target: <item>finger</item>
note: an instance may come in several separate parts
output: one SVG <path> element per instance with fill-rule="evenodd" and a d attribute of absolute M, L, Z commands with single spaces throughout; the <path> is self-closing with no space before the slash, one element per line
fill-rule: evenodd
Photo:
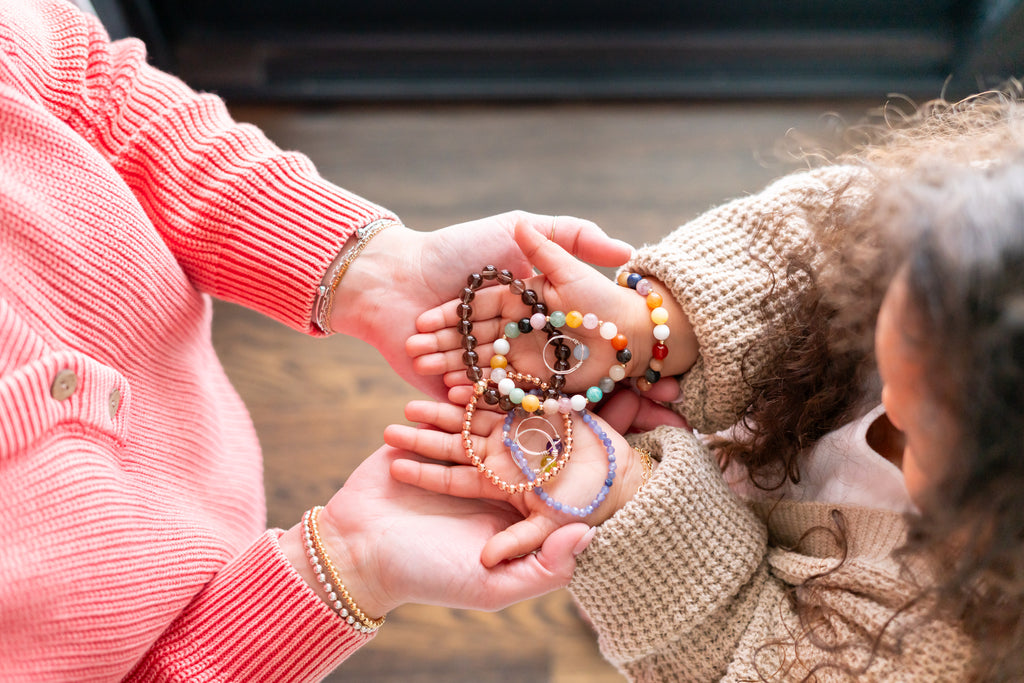
<path fill-rule="evenodd" d="M 650 390 L 644 393 L 645 397 L 653 401 L 664 402 L 674 402 L 679 399 L 681 392 L 678 377 L 670 376 L 662 379 L 651 386 Z"/>
<path fill-rule="evenodd" d="M 517 223 L 517 231 L 520 225 L 532 228 L 535 233 L 558 244 L 574 256 L 586 262 L 601 266 L 616 266 L 624 263 L 633 255 L 634 248 L 626 242 L 609 237 L 601 228 L 591 221 L 569 216 L 534 216 L 526 214 Z M 524 255 L 529 256 L 524 249 Z"/>
<path fill-rule="evenodd" d="M 473 387 L 470 385 L 460 385 L 458 386 L 453 386 L 448 393 L 448 398 L 453 404 L 460 405 L 467 405 L 473 393 Z"/>
<path fill-rule="evenodd" d="M 621 434 L 625 433 L 633 423 L 640 409 L 640 397 L 631 390 L 620 390 L 611 395 L 599 410 L 599 414 L 608 424 L 612 429 Z"/>
<path fill-rule="evenodd" d="M 459 321 L 458 305 L 462 302 L 456 298 L 441 305 L 426 311 L 419 316 L 416 321 L 416 328 L 418 332 L 423 333 L 436 332 L 443 329 L 456 327 Z M 473 319 L 482 321 L 493 318 L 500 318 L 503 301 L 508 291 L 506 287 L 488 287 L 477 290 L 471 304 L 473 309 Z"/>
<path fill-rule="evenodd" d="M 422 375 L 440 375 L 450 373 L 457 373 L 465 375 L 467 368 L 463 356 L 462 349 L 430 354 L 413 358 L 412 364 L 415 371 Z M 480 366 L 479 356 L 483 355 L 488 359 L 493 355 L 488 348 L 477 351 L 478 358 L 475 366 Z"/>
<path fill-rule="evenodd" d="M 525 256 L 537 269 L 543 273 L 551 285 L 558 287 L 586 277 L 590 271 L 589 266 L 575 258 L 558 244 L 535 231 L 517 224 L 515 234 L 516 241 Z"/>
<path fill-rule="evenodd" d="M 461 433 L 465 416 L 465 406 L 432 401 L 414 400 L 406 404 L 405 413 L 406 418 L 412 422 L 427 424 L 450 434 L 457 434 Z M 483 436 L 490 434 L 496 426 L 498 419 L 496 415 L 489 413 L 483 413 L 473 419 L 473 433 Z"/>
<path fill-rule="evenodd" d="M 571 579 L 576 566 L 576 558 L 585 548 L 596 530 L 582 523 L 574 523 L 556 529 L 544 541 L 539 551 L 499 565 L 490 570 L 494 588 L 488 593 L 494 598 L 489 608 L 494 610 L 565 587 Z"/>
<path fill-rule="evenodd" d="M 406 350 L 409 356 L 413 357 L 459 349 L 461 350 L 463 336 L 454 328 L 445 328 L 436 332 L 415 334 L 409 337 L 406 342 Z"/>
<path fill-rule="evenodd" d="M 496 500 L 507 501 L 511 497 L 481 477 L 475 467 L 465 466 L 448 466 L 439 464 L 425 463 L 410 459 L 398 458 L 390 464 L 390 474 L 396 481 L 428 491 L 452 496 L 458 498 Z"/>
<path fill-rule="evenodd" d="M 649 431 L 660 426 L 670 426 L 691 429 L 691 427 L 685 418 L 671 410 L 659 404 L 640 396 L 640 405 L 632 424 L 628 427 L 628 431 Z"/>
<path fill-rule="evenodd" d="M 481 553 L 481 561 L 485 567 L 493 567 L 503 561 L 512 559 L 532 552 L 540 548 L 545 540 L 558 526 L 553 520 L 544 516 L 534 514 L 524 520 L 516 523 L 503 530 L 488 540 Z"/>

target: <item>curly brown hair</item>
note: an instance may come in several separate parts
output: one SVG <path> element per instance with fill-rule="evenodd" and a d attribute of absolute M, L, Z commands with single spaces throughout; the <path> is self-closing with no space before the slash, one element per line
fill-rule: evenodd
<path fill-rule="evenodd" d="M 767 333 L 787 341 L 780 359 L 767 371 L 746 374 L 754 397 L 740 417 L 742 438 L 718 438 L 715 443 L 723 465 L 734 459 L 746 466 L 751 482 L 765 490 L 800 480 L 800 458 L 817 440 L 879 400 L 872 333 L 883 296 L 894 276 L 905 277 L 909 294 L 907 317 L 928 368 L 929 393 L 957 417 L 959 438 L 942 453 L 929 454 L 932 464 L 942 463 L 942 478 L 922 503 L 922 514 L 911 518 L 905 555 L 931 555 L 939 575 L 934 585 L 922 590 L 961 622 L 977 643 L 982 680 L 1024 680 L 1024 88 L 1014 81 L 1003 88 L 954 103 L 937 100 L 906 112 L 885 107 L 878 121 L 850 129 L 863 143 L 828 162 L 861 165 L 872 178 L 871 199 L 865 203 L 848 202 L 851 187 L 837 188 L 828 220 L 819 226 L 816 249 L 788 254 L 789 268 L 775 277 L 801 282 L 801 299 Z"/>

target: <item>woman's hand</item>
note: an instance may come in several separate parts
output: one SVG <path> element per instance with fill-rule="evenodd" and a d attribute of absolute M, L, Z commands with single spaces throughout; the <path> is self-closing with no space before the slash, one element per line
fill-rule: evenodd
<path fill-rule="evenodd" d="M 504 560 L 520 557 L 545 545 L 559 529 L 582 518 L 553 509 L 531 490 L 514 494 L 506 493 L 490 482 L 470 463 L 461 440 L 465 409 L 457 405 L 414 400 L 407 407 L 405 417 L 424 426 L 392 425 L 385 430 L 385 441 L 394 447 L 414 452 L 434 462 L 402 458 L 394 460 L 391 471 L 395 479 L 431 491 L 467 498 L 488 500 L 512 505 L 522 518 L 499 532 L 483 547 L 481 558 L 485 566 L 494 567 Z M 569 461 L 557 475 L 542 487 L 552 498 L 564 504 L 582 509 L 591 504 L 604 484 L 609 472 L 609 452 L 591 429 L 574 413 L 574 442 Z M 581 520 L 591 525 L 599 525 L 631 499 L 644 479 L 639 457 L 620 435 L 610 430 L 603 421 L 595 417 L 595 422 L 607 435 L 615 455 L 615 476 L 606 500 Z M 503 441 L 504 414 L 478 408 L 471 425 L 473 449 L 486 467 L 511 484 L 526 480 Z M 466 403 L 472 390 L 468 386 L 452 389 L 452 401 Z"/>
<path fill-rule="evenodd" d="M 405 469 L 417 456 L 384 446 L 361 463 L 321 512 L 318 527 L 328 553 L 356 604 L 373 619 L 406 602 L 491 611 L 567 586 L 575 566 L 575 558 L 589 539 L 587 525 L 577 523 L 564 526 L 547 536 L 539 551 L 497 566 L 481 565 L 480 556 L 490 539 L 524 518 L 512 505 L 498 501 L 457 498 L 400 483 L 388 473 L 396 462 L 404 463 L 398 469 Z M 280 541 L 283 549 L 315 592 L 321 593 L 303 550 L 299 525 L 287 531 Z"/>
<path fill-rule="evenodd" d="M 548 237 L 569 249 L 580 258 L 602 266 L 621 265 L 631 256 L 632 246 L 610 238 L 593 222 L 565 216 L 551 217 L 515 211 L 430 232 L 419 232 L 403 227 L 391 227 L 380 232 L 352 264 L 341 283 L 332 315 L 332 328 L 361 339 L 376 347 L 397 373 L 413 385 L 437 398 L 443 398 L 446 390 L 441 379 L 416 372 L 405 348 L 406 340 L 416 332 L 415 321 L 423 312 L 434 308 L 458 295 L 470 273 L 489 263 L 499 264 L 521 278 L 532 275 L 531 263 L 513 237 L 517 229 Z"/>
<path fill-rule="evenodd" d="M 612 322 L 627 339 L 632 358 L 626 365 L 627 376 L 637 376 L 642 373 L 651 354 L 653 326 L 645 299 L 632 290 L 618 285 L 593 268 L 574 258 L 560 247 L 535 231 L 517 228 L 516 239 L 523 253 L 544 275 L 525 280 L 525 285 L 535 291 L 550 313 L 557 310 L 566 313 L 572 310 L 596 315 L 600 320 Z M 406 347 L 416 371 L 428 375 L 443 375 L 448 386 L 470 383 L 463 361 L 462 336 L 459 331 L 458 299 L 421 314 L 416 323 L 419 334 L 409 338 Z M 493 342 L 501 337 L 506 323 L 530 317 L 531 309 L 505 285 L 478 289 L 472 302 L 472 335 L 476 338 L 481 367 L 486 367 L 493 354 Z M 566 390 L 581 393 L 609 374 L 610 367 L 618 365 L 616 349 L 594 329 L 567 325 L 557 331 L 586 343 L 591 355 L 578 370 L 566 376 Z M 548 335 L 536 330 L 510 340 L 509 362 L 516 370 L 546 379 L 553 373 L 548 366 L 554 362 L 553 349 L 547 348 L 547 366 L 541 356 Z M 679 325 L 688 330 L 684 315 L 680 315 Z"/>

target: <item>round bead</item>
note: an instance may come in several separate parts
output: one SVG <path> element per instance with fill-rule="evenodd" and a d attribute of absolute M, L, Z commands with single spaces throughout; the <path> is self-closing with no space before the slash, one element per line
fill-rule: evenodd
<path fill-rule="evenodd" d="M 508 396 L 512 390 L 516 388 L 515 383 L 511 378 L 506 378 L 499 381 L 498 385 L 498 389 L 499 393 L 503 396 Z"/>
<path fill-rule="evenodd" d="M 628 271 L 621 271 L 617 276 L 616 280 L 617 284 L 624 287 L 628 286 L 627 281 L 630 274 Z"/>
<path fill-rule="evenodd" d="M 497 390 L 492 387 L 487 389 L 483 394 L 483 398 L 485 402 L 489 405 L 496 405 L 499 401 L 500 398 Z"/>
<path fill-rule="evenodd" d="M 507 372 L 506 368 L 493 368 L 490 374 L 490 379 L 495 382 L 499 382 L 507 377 Z"/>
<path fill-rule="evenodd" d="M 587 345 L 580 343 L 575 346 L 572 351 L 573 357 L 578 361 L 582 361 L 588 358 L 590 353 L 589 348 Z"/>
<path fill-rule="evenodd" d="M 522 302 L 527 306 L 531 306 L 537 303 L 539 299 L 536 292 L 531 289 L 527 289 L 522 293 L 521 298 Z"/>
<path fill-rule="evenodd" d="M 578 311 L 574 310 L 566 313 L 566 325 L 571 328 L 577 328 L 582 325 L 584 316 Z"/>
<path fill-rule="evenodd" d="M 614 336 L 611 340 L 611 345 L 616 351 L 620 351 L 628 347 L 628 340 L 626 336 L 620 333 Z"/>
<path fill-rule="evenodd" d="M 661 343 L 655 343 L 652 348 L 652 354 L 654 358 L 658 360 L 662 360 L 667 357 L 668 353 L 668 349 L 666 345 Z"/>
<path fill-rule="evenodd" d="M 615 382 L 610 376 L 606 376 L 601 379 L 598 384 L 598 388 L 604 393 L 609 393 L 613 391 L 615 387 Z M 616 367 L 622 367 L 620 366 L 613 366 Z"/>
<path fill-rule="evenodd" d="M 540 407 L 540 399 L 536 396 L 532 394 L 528 394 L 523 397 L 521 402 L 523 409 L 529 412 L 536 412 Z"/>
<path fill-rule="evenodd" d="M 644 392 L 649 391 L 652 385 L 645 377 L 641 377 L 636 380 L 636 387 L 639 391 Z"/>
<path fill-rule="evenodd" d="M 614 338 L 618 333 L 617 326 L 611 322 L 605 322 L 600 327 L 599 333 L 603 339 L 610 340 Z"/>
<path fill-rule="evenodd" d="M 520 331 L 517 322 L 508 322 L 504 327 L 504 335 L 508 338 L 515 338 L 520 335 Z"/>
<path fill-rule="evenodd" d="M 664 369 L 664 365 L 663 361 L 656 359 L 652 359 L 649 363 L 649 367 L 654 370 L 660 372 Z"/>
<path fill-rule="evenodd" d="M 652 291 L 651 293 L 647 295 L 646 300 L 648 308 L 652 310 L 656 308 L 661 306 L 663 302 L 662 296 L 656 291 Z"/>
<path fill-rule="evenodd" d="M 545 415 L 553 415 L 559 412 L 559 404 L 558 400 L 552 398 L 548 398 L 543 401 L 542 408 Z"/>
<path fill-rule="evenodd" d="M 516 295 L 520 295 L 524 293 L 526 289 L 525 284 L 522 280 L 518 279 L 513 279 L 509 284 L 510 291 Z"/>
<path fill-rule="evenodd" d="M 635 290 L 637 284 L 642 278 L 642 276 L 636 273 L 630 273 L 627 279 L 627 286 Z"/>
<path fill-rule="evenodd" d="M 530 318 L 530 324 L 533 330 L 537 330 L 543 328 L 547 322 L 545 314 L 540 313 L 534 313 Z"/>
<path fill-rule="evenodd" d="M 635 288 L 638 294 L 646 297 L 652 290 L 652 286 L 649 280 L 648 281 L 646 278 L 639 280 Z"/>
<path fill-rule="evenodd" d="M 599 319 L 595 314 L 589 313 L 583 316 L 582 323 L 584 328 L 592 330 L 598 327 Z"/>
<path fill-rule="evenodd" d="M 570 398 L 571 404 L 571 408 L 578 412 L 582 411 L 586 408 L 587 402 L 587 397 L 583 395 L 579 394 L 575 394 Z"/>
<path fill-rule="evenodd" d="M 644 379 L 645 379 L 652 384 L 657 383 L 660 379 L 660 373 L 648 367 L 644 374 Z"/>
<path fill-rule="evenodd" d="M 479 273 L 474 273 L 469 275 L 467 279 L 467 286 L 473 289 L 478 289 L 483 283 L 483 276 Z"/>
<path fill-rule="evenodd" d="M 478 363 L 479 359 L 479 355 L 475 351 L 469 350 L 464 352 L 462 356 L 462 360 L 465 365 L 470 367 L 474 366 Z"/>
<path fill-rule="evenodd" d="M 503 338 L 498 338 L 493 344 L 493 349 L 495 353 L 501 355 L 505 355 L 509 353 L 511 349 L 510 344 L 508 340 Z"/>
<path fill-rule="evenodd" d="M 512 403 L 517 405 L 521 404 L 526 394 L 524 390 L 518 387 L 516 387 L 509 392 L 508 397 Z"/>
<path fill-rule="evenodd" d="M 501 355 L 494 355 L 490 360 L 490 364 L 491 368 L 506 368 L 508 363 L 506 357 Z"/>
<path fill-rule="evenodd" d="M 620 351 L 616 353 L 616 359 L 619 363 L 624 364 L 629 363 L 632 358 L 632 353 L 628 348 Z"/>
<path fill-rule="evenodd" d="M 566 324 L 566 314 L 561 311 L 555 311 L 550 314 L 549 319 L 550 324 L 555 328 L 560 328 Z"/>
<path fill-rule="evenodd" d="M 464 303 L 460 303 L 458 307 L 458 312 L 460 319 L 465 320 L 469 320 L 472 315 L 472 307 L 468 304 Z"/>
<path fill-rule="evenodd" d="M 593 403 L 599 402 L 603 397 L 604 392 L 597 386 L 593 386 L 587 389 L 586 396 L 587 400 Z"/>
<path fill-rule="evenodd" d="M 657 325 L 666 323 L 668 320 L 668 311 L 664 308 L 660 306 L 651 310 L 650 317 L 653 323 Z"/>
<path fill-rule="evenodd" d="M 529 318 L 523 318 L 518 321 L 519 332 L 524 333 L 528 333 L 532 331 L 533 327 Z"/>
<path fill-rule="evenodd" d="M 620 365 L 614 365 L 609 368 L 608 375 L 614 382 L 619 382 L 625 378 L 626 370 L 624 366 Z"/>
<path fill-rule="evenodd" d="M 654 327 L 653 331 L 653 335 L 657 340 L 662 341 L 666 340 L 670 335 L 670 330 L 668 326 L 664 324 L 659 324 Z"/>
<path fill-rule="evenodd" d="M 557 399 L 558 405 L 558 409 L 559 413 L 564 414 L 569 414 L 572 410 L 572 403 L 570 397 L 563 396 Z"/>

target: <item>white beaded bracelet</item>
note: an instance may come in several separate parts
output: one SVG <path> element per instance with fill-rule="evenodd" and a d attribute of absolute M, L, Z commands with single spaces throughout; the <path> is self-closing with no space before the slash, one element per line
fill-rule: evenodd
<path fill-rule="evenodd" d="M 302 520 L 304 545 L 307 557 L 332 609 L 355 630 L 364 633 L 373 633 L 385 622 L 385 617 L 371 619 L 356 605 L 340 578 L 322 543 L 317 526 L 317 517 L 323 506 L 317 506 L 305 512 Z"/>

